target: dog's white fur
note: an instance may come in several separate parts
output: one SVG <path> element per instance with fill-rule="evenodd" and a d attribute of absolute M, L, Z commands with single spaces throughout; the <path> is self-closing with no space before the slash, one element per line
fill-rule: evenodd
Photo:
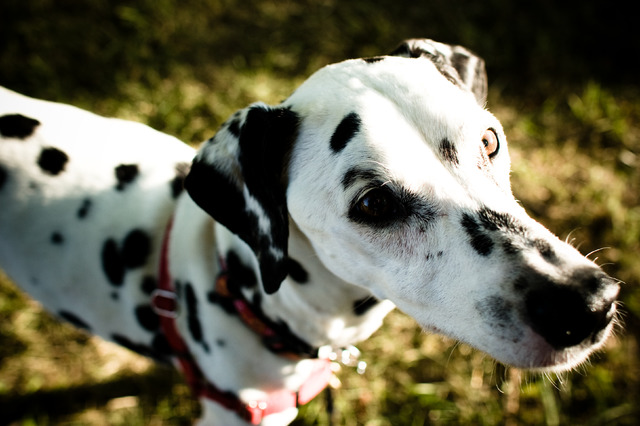
<path fill-rule="evenodd" d="M 507 141 L 499 122 L 464 85 L 453 84 L 429 58 L 389 57 L 374 63 L 355 59 L 326 67 L 312 76 L 278 108 L 286 108 L 300 118 L 288 165 L 286 196 L 289 218 L 288 252 L 308 272 L 310 282 L 302 286 L 287 276 L 277 292 L 266 292 L 260 287 L 244 290 L 248 298 L 260 293 L 262 311 L 273 320 L 284 320 L 292 332 L 313 346 L 330 345 L 337 348 L 368 338 L 395 305 L 418 321 L 423 328 L 464 341 L 501 361 L 518 367 L 561 370 L 576 366 L 603 343 L 612 325 L 587 341 L 564 348 L 555 348 L 533 329 L 523 310 L 525 292 L 514 291 L 514 283 L 524 271 L 573 286 L 569 277 L 577 270 L 598 270 L 596 266 L 529 217 L 510 192 Z M 176 163 L 190 162 L 196 152 L 175 139 L 138 124 L 100 117 L 68 106 L 30 99 L 4 89 L 0 91 L 0 115 L 20 113 L 41 123 L 26 141 L 8 137 L 0 142 L 0 164 L 9 176 L 0 191 L 0 263 L 8 275 L 53 312 L 71 311 L 91 326 L 91 331 L 107 338 L 122 332 L 132 343 L 149 344 L 151 333 L 141 328 L 132 311 L 149 300 L 138 284 L 148 275 L 156 275 L 160 246 L 168 219 L 174 215 L 168 262 L 174 279 L 193 284 L 206 345 L 191 339 L 186 315 L 179 315 L 177 325 L 209 380 L 249 401 L 277 388 L 297 390 L 310 373 L 310 361 L 289 361 L 266 350 L 256 335 L 218 306 L 205 302 L 219 269 L 217 258 L 233 250 L 260 280 L 260 262 L 252 247 L 215 220 L 184 192 L 174 201 L 167 183 L 174 177 Z M 375 175 L 385 186 L 405 190 L 427 207 L 433 216 L 424 221 L 412 216 L 392 226 L 372 227 L 349 219 L 348 211 L 372 187 L 366 176 Z M 196 160 L 232 176 L 263 233 L 269 235 L 277 225 L 243 180 L 237 162 L 241 150 L 228 122 L 197 154 Z M 108 236 L 120 243 L 133 227 L 149 231 L 152 249 L 145 265 L 127 270 L 120 288 L 107 283 L 99 255 Z M 513 257 L 496 248 L 487 256 L 478 254 L 460 220 L 484 208 L 505 214 L 518 223 L 519 234 L 498 229 L 493 240 L 508 241 L 520 253 Z M 49 177 L 35 164 L 40 150 L 49 146 L 56 146 L 70 155 L 64 173 Z M 342 119 L 356 111 L 362 125 L 339 153 L 328 146 Z M 115 191 L 114 166 L 137 163 L 141 174 L 131 189 Z M 202 423 L 239 424 L 238 416 L 205 399 Z M 607 280 L 587 300 L 593 306 L 607 309 L 610 317 L 618 287 Z M 483 154 L 482 135 L 493 128 L 500 142 L 500 152 L 490 160 Z M 457 165 L 443 161 L 437 146 L 445 138 L 457 148 Z M 372 296 L 382 301 L 360 316 L 353 313 L 353 302 Z M 295 417 L 297 409 L 267 417 L 263 424 L 286 424 Z M 558 261 L 550 262 L 529 243 L 540 239 L 548 244 Z M 75 213 L 85 197 L 92 197 L 91 215 L 85 220 L 77 220 Z M 345 174 L 356 165 L 368 171 L 345 186 Z M 65 236 L 62 244 L 52 245 L 48 239 L 54 230 Z M 274 258 L 286 256 L 273 240 L 270 249 Z M 248 108 L 233 118 L 245 127 Z M 271 108 L 258 103 L 250 108 L 267 111 Z"/>

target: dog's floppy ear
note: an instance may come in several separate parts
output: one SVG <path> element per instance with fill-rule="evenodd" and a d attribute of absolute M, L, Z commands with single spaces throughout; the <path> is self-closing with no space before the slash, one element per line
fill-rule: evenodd
<path fill-rule="evenodd" d="M 273 294 L 287 275 L 287 244 L 289 232 L 288 212 L 286 202 L 287 170 L 291 146 L 297 134 L 298 116 L 287 108 L 269 107 L 260 102 L 235 113 L 221 128 L 214 137 L 204 143 L 197 154 L 185 182 L 185 188 L 196 203 L 216 220 L 247 243 L 257 256 L 260 266 L 261 277 L 266 293 Z"/>
<path fill-rule="evenodd" d="M 484 60 L 462 46 L 444 44 L 428 39 L 411 39 L 403 41 L 390 55 L 414 58 L 423 57 L 431 59 L 442 74 L 454 83 L 463 87 L 472 92 L 480 105 L 485 105 L 488 89 L 487 77 Z"/>

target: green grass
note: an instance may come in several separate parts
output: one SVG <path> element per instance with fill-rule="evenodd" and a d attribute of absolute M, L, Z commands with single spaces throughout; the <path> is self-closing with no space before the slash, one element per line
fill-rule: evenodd
<path fill-rule="evenodd" d="M 506 128 L 513 162 L 512 189 L 530 214 L 585 253 L 608 247 L 592 255 L 612 275 L 624 281 L 622 296 L 624 327 L 589 364 L 561 377 L 543 377 L 500 366 L 483 354 L 449 340 L 421 332 L 409 318 L 395 311 L 377 334 L 359 346 L 370 368 L 362 376 L 346 368 L 339 375 L 343 387 L 333 392 L 335 411 L 330 417 L 323 396 L 302 409 L 297 425 L 325 425 L 331 416 L 335 425 L 514 424 L 636 424 L 640 394 L 638 339 L 640 328 L 640 261 L 640 98 L 634 68 L 623 61 L 638 54 L 630 32 L 631 14 L 591 2 L 531 3 L 491 0 L 475 4 L 459 0 L 342 2 L 334 0 L 275 1 L 201 0 L 84 1 L 6 0 L 0 6 L 0 84 L 33 96 L 69 103 L 103 114 L 144 122 L 193 144 L 208 138 L 228 115 L 254 101 L 279 102 L 320 65 L 350 57 L 375 55 L 389 50 L 403 38 L 428 36 L 443 41 L 462 43 L 480 53 L 487 61 L 491 86 L 489 106 Z M 198 409 L 178 374 L 58 322 L 0 277 L 0 423 L 14 420 L 17 425 L 171 425 L 188 424 Z"/>

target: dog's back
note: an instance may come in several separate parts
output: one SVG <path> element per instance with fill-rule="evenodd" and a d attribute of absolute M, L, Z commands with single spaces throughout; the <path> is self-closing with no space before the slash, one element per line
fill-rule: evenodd
<path fill-rule="evenodd" d="M 141 124 L 115 119 L 104 118 L 71 106 L 37 100 L 0 88 L 0 264 L 9 276 L 53 312 L 100 335 L 116 340 L 115 330 L 143 330 L 119 322 L 135 320 L 136 315 L 111 315 L 124 309 L 145 311 L 140 307 L 148 303 L 148 292 L 153 290 L 160 231 L 166 224 L 182 186 L 182 181 L 194 150 L 177 140 Z M 139 341 L 149 341 L 149 333 L 140 333 Z M 110 304 L 126 304 L 130 306 L 111 309 Z"/>

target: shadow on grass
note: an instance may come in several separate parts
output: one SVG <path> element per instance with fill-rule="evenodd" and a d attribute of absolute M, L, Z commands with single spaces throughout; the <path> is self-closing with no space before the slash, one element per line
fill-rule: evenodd
<path fill-rule="evenodd" d="M 75 386 L 53 389 L 39 390 L 31 393 L 15 394 L 0 394 L 0 411 L 2 415 L 2 423 L 7 424 L 29 418 L 36 419 L 42 415 L 51 421 L 82 412 L 88 409 L 105 408 L 113 399 L 130 396 L 140 397 L 140 407 L 156 407 L 161 401 L 171 397 L 173 389 L 177 386 L 183 387 L 179 373 L 167 366 L 158 366 L 143 374 L 118 375 L 104 382 L 83 384 Z M 189 419 L 185 418 L 184 423 L 189 425 Z M 198 405 L 195 400 L 192 409 Z M 176 423 L 182 423 L 176 418 Z"/>

